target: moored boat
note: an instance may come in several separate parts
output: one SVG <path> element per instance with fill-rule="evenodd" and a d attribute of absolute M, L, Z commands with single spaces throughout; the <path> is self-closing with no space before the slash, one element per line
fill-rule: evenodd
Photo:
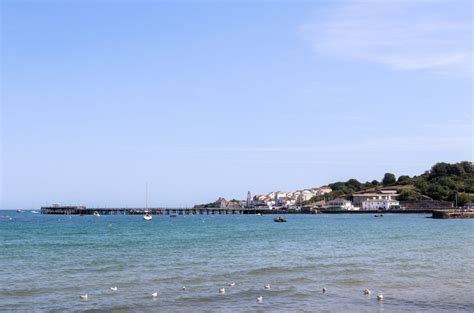
<path fill-rule="evenodd" d="M 143 219 L 146 221 L 148 221 L 152 220 L 152 216 L 150 212 L 148 210 L 148 185 L 146 182 L 146 203 L 145 214 L 143 215 Z"/>
<path fill-rule="evenodd" d="M 150 221 L 152 219 L 152 215 L 148 212 L 146 212 L 143 217 L 144 220 L 146 221 Z"/>

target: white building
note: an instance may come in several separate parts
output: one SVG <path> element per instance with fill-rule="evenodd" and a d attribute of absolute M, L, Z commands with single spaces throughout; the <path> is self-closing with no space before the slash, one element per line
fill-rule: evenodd
<path fill-rule="evenodd" d="M 388 210 L 394 206 L 399 206 L 399 201 L 391 199 L 390 197 L 386 198 L 379 197 L 377 198 L 369 199 L 365 201 L 362 202 L 362 209 L 365 210 Z"/>
<path fill-rule="evenodd" d="M 351 201 L 343 199 L 333 199 L 335 200 L 331 200 L 327 201 L 324 207 L 330 209 L 352 210 L 354 209 L 354 208 Z"/>

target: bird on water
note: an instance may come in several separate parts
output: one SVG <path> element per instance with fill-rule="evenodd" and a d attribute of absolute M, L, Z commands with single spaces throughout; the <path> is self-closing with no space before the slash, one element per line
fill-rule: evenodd
<path fill-rule="evenodd" d="M 262 296 L 258 296 L 256 299 L 257 303 L 263 303 L 263 297 Z"/>
<path fill-rule="evenodd" d="M 225 288 L 219 288 L 219 293 L 221 294 L 225 294 Z"/>
<path fill-rule="evenodd" d="M 264 286 L 264 289 L 269 289 L 267 290 L 271 289 L 271 285 L 269 284 L 268 284 Z"/>
<path fill-rule="evenodd" d="M 372 292 L 368 289 L 364 289 L 363 292 L 364 295 L 370 295 L 371 293 Z"/>

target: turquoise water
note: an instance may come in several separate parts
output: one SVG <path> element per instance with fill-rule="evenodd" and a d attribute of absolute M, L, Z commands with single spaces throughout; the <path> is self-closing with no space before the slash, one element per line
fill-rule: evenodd
<path fill-rule="evenodd" d="M 273 223 L 274 216 L 223 215 L 219 216 L 204 215 L 171 217 L 157 216 L 150 222 L 144 222 L 141 216 L 61 216 L 33 214 L 29 212 L 0 211 L 0 311 L 81 311 L 126 312 L 130 311 L 161 312 L 293 312 L 297 311 L 340 312 L 474 311 L 474 220 L 432 220 L 423 215 L 385 215 L 381 219 L 370 215 L 287 215 L 288 223 Z M 366 296 L 361 293 L 366 287 L 373 291 L 372 295 Z M 376 300 L 377 293 L 384 293 L 383 303 Z M 88 293 L 88 301 L 80 301 L 79 295 Z M 226 294 L 217 293 L 220 287 L 226 287 Z M 262 295 L 263 304 L 256 303 L 256 297 Z M 262 287 L 268 283 L 273 287 L 269 291 Z M 118 286 L 118 292 L 109 291 L 112 286 Z M 226 286 L 231 280 L 236 283 L 235 287 Z M 160 294 L 155 299 L 150 294 L 156 291 Z M 320 291 L 327 288 L 325 295 Z"/>

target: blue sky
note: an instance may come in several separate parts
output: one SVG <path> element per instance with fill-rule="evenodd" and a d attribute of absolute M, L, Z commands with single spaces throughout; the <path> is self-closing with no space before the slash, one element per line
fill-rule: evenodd
<path fill-rule="evenodd" d="M 144 204 L 145 182 L 149 183 L 149 203 L 154 206 L 186 206 L 215 200 L 219 196 L 244 199 L 248 190 L 256 193 L 314 187 L 335 181 L 356 178 L 362 181 L 381 179 L 385 172 L 414 175 L 422 172 L 438 161 L 454 162 L 473 158 L 472 131 L 472 5 L 470 1 L 399 1 L 237 2 L 71 1 L 7 1 L 2 1 L 2 112 L 1 208 L 27 208 L 56 203 L 96 206 L 139 206 Z"/>

